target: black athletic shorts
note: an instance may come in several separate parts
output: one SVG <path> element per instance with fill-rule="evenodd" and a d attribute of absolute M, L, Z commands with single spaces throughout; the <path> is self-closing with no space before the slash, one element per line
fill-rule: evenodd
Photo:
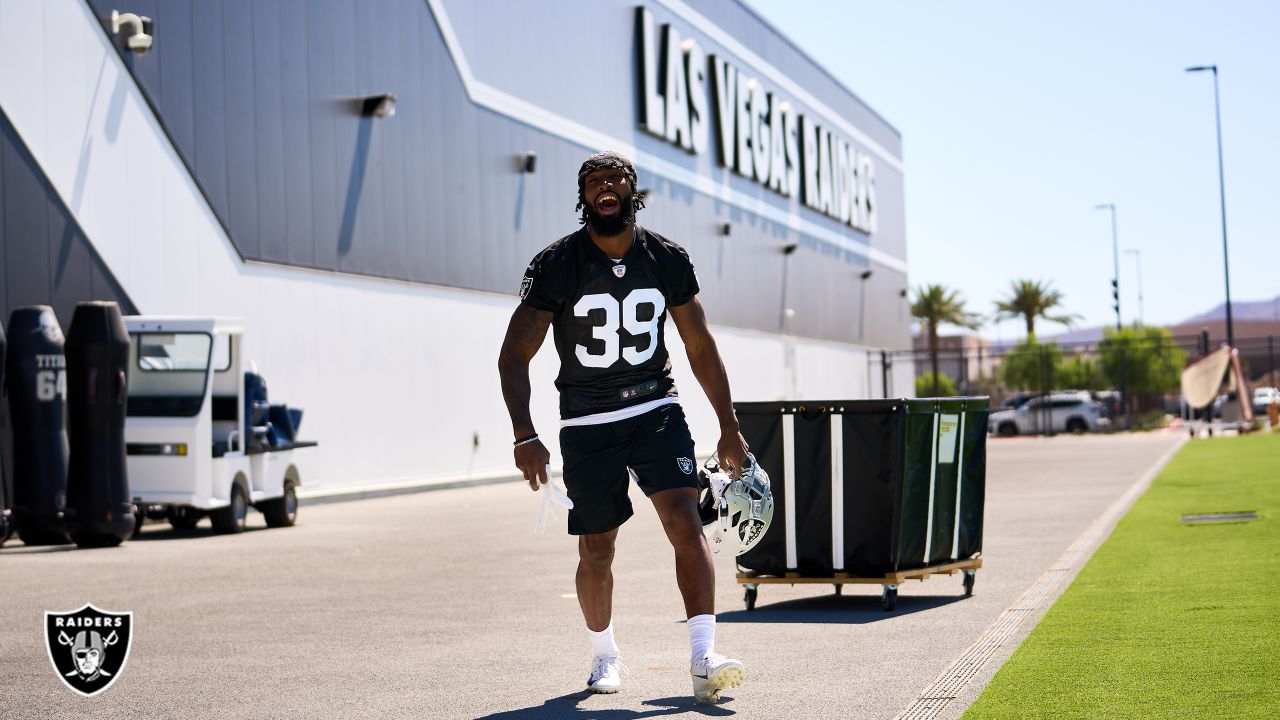
<path fill-rule="evenodd" d="M 678 403 L 661 406 L 636 417 L 602 424 L 564 427 L 559 432 L 564 465 L 564 483 L 574 506 L 568 513 L 569 534 L 576 535 L 603 533 L 618 527 L 633 515 L 633 509 L 628 494 L 628 468 L 636 475 L 638 484 L 646 496 L 672 488 L 698 488 L 697 468 L 693 453 L 694 445 L 682 407 Z"/>

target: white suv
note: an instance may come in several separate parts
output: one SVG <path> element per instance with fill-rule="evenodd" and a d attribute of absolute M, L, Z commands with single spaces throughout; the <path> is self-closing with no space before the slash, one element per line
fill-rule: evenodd
<path fill-rule="evenodd" d="M 1267 407 L 1274 403 L 1280 402 L 1280 390 L 1274 387 L 1259 387 L 1254 389 L 1253 394 L 1253 405 L 1255 414 L 1259 415 L 1267 413 Z"/>
<path fill-rule="evenodd" d="M 1103 405 L 1093 400 L 1087 390 L 1055 393 L 1031 399 L 1016 409 L 997 411 L 989 416 L 989 433 L 1005 436 L 1046 432 L 1084 432 L 1097 430 L 1108 423 L 1104 416 Z"/>

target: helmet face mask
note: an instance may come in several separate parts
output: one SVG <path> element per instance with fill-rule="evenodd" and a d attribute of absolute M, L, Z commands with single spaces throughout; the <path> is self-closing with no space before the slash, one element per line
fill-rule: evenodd
<path fill-rule="evenodd" d="M 748 454 L 748 461 L 736 479 L 730 480 L 720 469 L 714 458 L 708 460 L 698 474 L 703 493 L 700 497 L 699 512 L 703 527 L 713 551 L 718 553 L 721 547 L 735 546 L 735 555 L 740 556 L 754 547 L 765 534 L 773 517 L 774 505 L 768 476 L 752 456 Z"/>

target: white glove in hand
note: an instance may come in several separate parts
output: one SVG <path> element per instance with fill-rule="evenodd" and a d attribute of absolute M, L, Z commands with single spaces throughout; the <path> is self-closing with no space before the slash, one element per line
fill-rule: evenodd
<path fill-rule="evenodd" d="M 547 484 L 540 486 L 544 491 L 537 522 L 534 530 L 535 534 L 545 534 L 546 526 L 549 518 L 554 515 L 553 504 L 558 504 L 567 509 L 572 509 L 573 503 L 564 489 L 560 487 L 552 477 L 551 472 L 551 465 L 546 465 Z"/>

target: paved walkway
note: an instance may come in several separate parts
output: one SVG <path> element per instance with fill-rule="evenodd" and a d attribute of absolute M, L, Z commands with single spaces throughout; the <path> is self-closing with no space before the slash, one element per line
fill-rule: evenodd
<path fill-rule="evenodd" d="M 622 695 L 589 697 L 579 692 L 587 673 L 586 645 L 573 588 L 576 544 L 566 534 L 533 535 L 537 497 L 516 483 L 305 507 L 297 528 L 268 530 L 254 513 L 249 533 L 214 537 L 205 525 L 187 534 L 150 524 L 140 539 L 114 549 L 25 548 L 13 541 L 0 551 L 0 693 L 5 717 L 116 718 L 226 717 L 477 718 L 499 719 L 696 717 L 793 718 L 892 718 L 906 709 L 1087 527 L 1179 438 L 1172 434 L 991 440 L 984 557 L 974 597 L 963 599 L 959 575 L 902 586 L 895 613 L 880 610 L 877 586 L 850 586 L 840 598 L 827 586 L 761 586 L 757 611 L 744 611 L 730 558 L 718 558 L 719 647 L 747 662 L 749 681 L 718 707 L 693 706 L 687 670 L 687 636 L 670 553 L 648 502 L 636 492 L 637 516 L 622 529 L 616 563 L 615 627 L 631 674 Z M 73 694 L 53 675 L 42 639 L 43 610 L 73 610 L 88 600 L 105 610 L 134 610 L 136 627 L 130 660 L 116 685 L 90 701 Z"/>

